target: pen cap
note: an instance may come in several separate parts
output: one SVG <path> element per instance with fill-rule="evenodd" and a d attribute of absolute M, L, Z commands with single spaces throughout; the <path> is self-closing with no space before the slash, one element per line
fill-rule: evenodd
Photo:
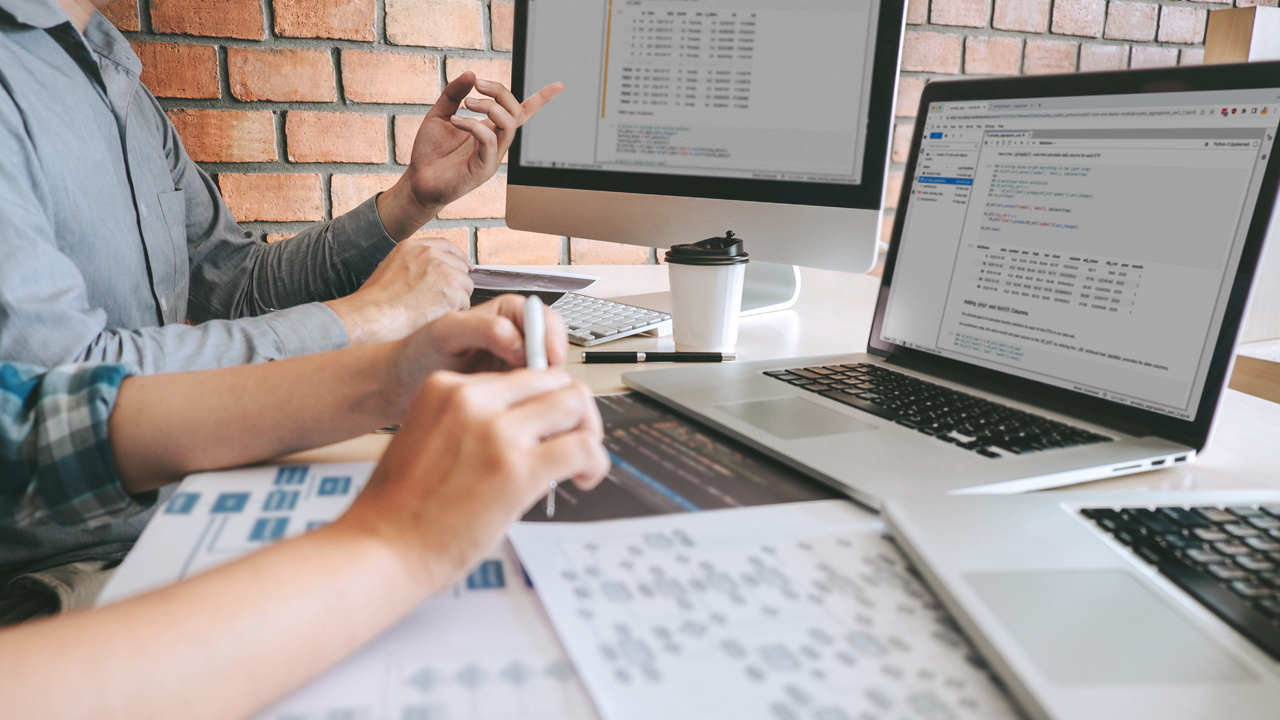
<path fill-rule="evenodd" d="M 735 235 L 733 231 L 727 231 L 724 237 L 714 237 L 690 244 L 673 245 L 664 255 L 665 261 L 670 264 L 705 266 L 734 265 L 749 262 L 749 257 L 743 248 L 743 241 Z"/>

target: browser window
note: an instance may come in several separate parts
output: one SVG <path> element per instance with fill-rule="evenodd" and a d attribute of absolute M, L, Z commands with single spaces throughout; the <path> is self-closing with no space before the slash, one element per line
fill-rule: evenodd
<path fill-rule="evenodd" d="M 933 104 L 920 124 L 921 142 L 880 339 L 1187 420 L 1193 419 L 1280 116 L 1280 93 L 1257 90 L 1036 99 Z"/>
<path fill-rule="evenodd" d="M 877 3 L 870 0 L 610 0 L 598 4 L 599 12 L 584 12 L 583 3 L 566 0 L 536 0 L 529 3 L 525 88 L 538 88 L 555 81 L 565 82 L 566 90 L 544 110 L 540 122 L 524 127 L 520 161 L 523 166 L 813 182 L 860 183 L 877 19 Z M 813 116 L 828 121 L 804 120 L 796 115 L 796 102 L 811 103 Z"/>

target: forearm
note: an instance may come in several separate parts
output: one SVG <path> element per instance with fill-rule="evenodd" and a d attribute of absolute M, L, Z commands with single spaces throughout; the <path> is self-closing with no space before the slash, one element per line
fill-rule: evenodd
<path fill-rule="evenodd" d="M 86 717 L 103 718 L 174 717 L 244 717 L 320 672 L 391 624 L 437 588 L 407 569 L 403 559 L 384 542 L 347 532 L 338 524 L 289 541 L 181 583 L 113 606 L 23 625 L 0 634 L 0 694 L 6 718 Z"/>
<path fill-rule="evenodd" d="M 423 206 L 414 199 L 406 178 L 402 176 L 392 188 L 378 196 L 376 206 L 383 226 L 389 236 L 398 242 L 407 238 L 436 216 L 445 205 Z"/>
<path fill-rule="evenodd" d="M 133 377 L 123 382 L 109 425 L 112 452 L 121 481 L 131 495 L 155 489 L 194 471 L 245 464 L 350 438 L 399 420 L 411 389 L 402 390 L 403 380 L 396 375 L 397 343 L 386 343 L 268 363 L 189 373 Z"/>

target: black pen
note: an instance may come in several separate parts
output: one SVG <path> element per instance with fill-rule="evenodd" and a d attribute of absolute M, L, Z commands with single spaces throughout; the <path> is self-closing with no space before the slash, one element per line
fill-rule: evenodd
<path fill-rule="evenodd" d="M 719 362 L 736 360 L 736 353 L 698 352 L 582 352 L 582 361 L 587 364 L 608 363 L 680 362 Z"/>

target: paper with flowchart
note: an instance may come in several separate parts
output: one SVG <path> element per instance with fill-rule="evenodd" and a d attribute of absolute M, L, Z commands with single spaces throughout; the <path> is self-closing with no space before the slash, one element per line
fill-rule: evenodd
<path fill-rule="evenodd" d="M 877 516 L 846 501 L 831 500 L 578 524 L 518 524 L 508 533 L 604 720 L 650 720 L 660 718 L 807 720 L 1014 718 L 1018 716 L 935 599 L 912 573 Z"/>
<path fill-rule="evenodd" d="M 458 584 L 419 607 L 350 657 L 257 716 L 263 720 L 493 720 L 509 718 L 531 720 L 596 720 L 594 708 L 510 546 L 505 541 Z M 372 473 L 372 462 L 252 468 L 190 476 L 158 512 L 104 590 L 98 604 L 116 602 L 216 567 L 276 541 L 331 523 L 349 507 Z"/>

